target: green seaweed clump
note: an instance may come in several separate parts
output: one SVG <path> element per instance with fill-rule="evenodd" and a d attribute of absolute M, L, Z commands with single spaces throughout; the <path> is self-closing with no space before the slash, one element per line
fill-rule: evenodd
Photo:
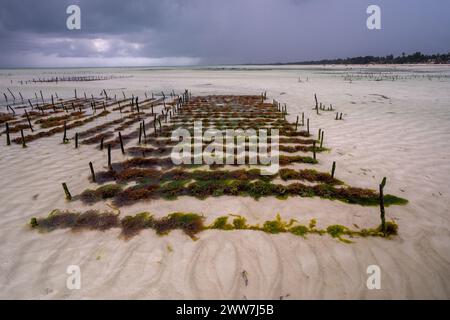
<path fill-rule="evenodd" d="M 121 235 L 127 239 L 138 234 L 142 230 L 147 228 L 151 228 L 153 225 L 153 220 L 154 222 L 153 216 L 146 212 L 142 212 L 133 216 L 127 216 L 121 220 L 121 224 L 122 230 Z"/>
<path fill-rule="evenodd" d="M 269 233 L 276 234 L 282 232 L 286 232 L 288 228 L 294 224 L 295 220 L 291 219 L 288 223 L 282 220 L 280 215 L 278 213 L 275 220 L 271 220 L 267 221 L 263 224 L 262 231 Z"/>
<path fill-rule="evenodd" d="M 228 230 L 232 230 L 234 226 L 233 225 L 228 223 L 228 216 L 219 216 L 221 217 L 216 218 L 212 224 L 207 228 L 211 229 Z"/>
<path fill-rule="evenodd" d="M 54 210 L 45 218 L 32 218 L 30 222 L 31 226 L 40 230 L 41 231 L 51 231 L 58 229 L 70 228 L 73 230 L 79 230 L 83 229 L 88 230 L 105 230 L 119 226 L 119 220 L 117 214 L 109 212 L 103 212 L 101 213 L 95 210 L 89 210 L 83 213 L 55 210 Z"/>
<path fill-rule="evenodd" d="M 342 237 L 344 235 L 350 235 L 350 236 L 354 233 L 346 227 L 341 225 L 329 225 L 326 230 L 328 234 L 329 234 L 334 238 L 336 238 L 345 243 L 351 243 L 351 241 Z"/>
<path fill-rule="evenodd" d="M 112 198 L 119 194 L 122 190 L 122 186 L 117 184 L 108 184 L 95 189 L 96 190 L 88 189 L 86 190 L 81 193 L 81 200 L 86 203 L 93 203 L 98 201 L 104 199 Z"/>
<path fill-rule="evenodd" d="M 310 230 L 306 226 L 302 225 L 296 225 L 298 226 L 291 227 L 289 230 L 289 232 L 295 235 L 305 237 L 306 235 Z"/>
<path fill-rule="evenodd" d="M 156 230 L 157 234 L 164 235 L 168 233 L 174 229 L 181 229 L 186 234 L 195 240 L 196 239 L 195 235 L 206 228 L 203 223 L 204 217 L 194 213 L 186 213 L 176 212 L 160 219 L 155 219 L 153 222 L 153 228 Z"/>

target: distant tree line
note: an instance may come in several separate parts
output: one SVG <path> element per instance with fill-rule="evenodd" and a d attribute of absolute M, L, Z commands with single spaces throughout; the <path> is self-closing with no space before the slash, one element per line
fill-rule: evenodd
<path fill-rule="evenodd" d="M 441 64 L 445 64 L 450 63 L 450 53 L 444 54 L 439 54 L 427 55 L 420 52 L 416 52 L 407 56 L 404 52 L 401 56 L 395 57 L 392 54 L 390 55 L 378 57 L 376 56 L 363 56 L 341 59 L 325 59 L 317 61 L 289 62 L 291 63 L 278 63 L 287 65 L 294 64 L 317 64 L 315 65 L 324 64 L 415 64 L 420 63 Z"/>

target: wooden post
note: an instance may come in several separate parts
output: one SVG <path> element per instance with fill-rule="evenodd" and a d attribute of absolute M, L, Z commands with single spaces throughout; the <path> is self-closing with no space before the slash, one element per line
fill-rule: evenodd
<path fill-rule="evenodd" d="M 65 143 L 67 139 L 67 134 L 66 121 L 64 121 L 64 130 L 63 139 L 63 143 Z"/>
<path fill-rule="evenodd" d="M 315 109 L 318 109 L 318 102 L 316 94 L 314 94 L 315 102 Z"/>
<path fill-rule="evenodd" d="M 103 150 L 104 146 L 104 136 L 102 136 L 100 144 L 100 150 Z"/>
<path fill-rule="evenodd" d="M 12 109 L 11 110 L 13 113 L 13 115 L 17 113 L 16 112 L 13 107 L 12 108 L 9 104 L 5 107 L 8 109 Z"/>
<path fill-rule="evenodd" d="M 34 109 L 34 108 L 29 98 L 28 101 L 30 105 L 32 110 Z"/>
<path fill-rule="evenodd" d="M 338 120 L 338 115 L 339 113 L 337 111 L 335 120 Z"/>
<path fill-rule="evenodd" d="M 89 162 L 89 165 L 91 173 L 92 181 L 95 182 L 96 182 L 96 179 L 94 170 L 92 162 Z"/>
<path fill-rule="evenodd" d="M 43 104 L 45 103 L 44 100 L 42 90 L 40 90 L 41 99 Z"/>
<path fill-rule="evenodd" d="M 72 201 L 72 197 L 70 193 L 66 183 L 62 183 L 62 186 L 66 196 L 66 199 L 70 201 L 71 199 Z"/>
<path fill-rule="evenodd" d="M 299 119 L 299 116 L 297 115 L 295 127 L 295 131 L 297 131 Z"/>
<path fill-rule="evenodd" d="M 122 136 L 120 130 L 119 133 L 119 137 L 120 143 L 122 154 L 125 154 L 125 150 L 124 149 Z"/>
<path fill-rule="evenodd" d="M 142 132 L 142 123 L 140 123 L 139 133 L 139 137 L 138 144 L 141 144 Z"/>
<path fill-rule="evenodd" d="M 75 133 L 75 148 L 78 148 L 78 133 Z"/>
<path fill-rule="evenodd" d="M 323 146 L 324 136 L 324 131 L 322 131 L 321 134 L 320 145 L 321 150 Z"/>
<path fill-rule="evenodd" d="M 142 128 L 144 136 L 145 141 L 146 140 L 146 136 L 147 138 L 146 133 L 145 122 L 146 121 L 142 120 Z"/>
<path fill-rule="evenodd" d="M 109 167 L 113 166 L 111 164 L 111 144 L 108 144 L 108 167 Z"/>
<path fill-rule="evenodd" d="M 321 128 L 319 128 L 318 132 L 318 136 L 317 140 L 320 141 L 321 135 Z"/>
<path fill-rule="evenodd" d="M 334 178 L 335 171 L 336 167 L 336 163 L 337 162 L 333 161 L 331 173 L 331 177 Z"/>
<path fill-rule="evenodd" d="M 6 129 L 6 135 L 7 141 L 7 145 L 11 145 L 10 137 L 10 133 L 9 126 L 8 122 L 5 123 Z"/>
<path fill-rule="evenodd" d="M 304 120 L 304 112 L 302 112 L 302 126 L 304 126 L 305 125 Z"/>
<path fill-rule="evenodd" d="M 343 114 L 341 112 L 340 115 L 339 120 L 343 120 L 342 119 Z"/>
<path fill-rule="evenodd" d="M 380 209 L 381 227 L 382 233 L 383 231 L 384 236 L 386 236 L 386 230 L 385 217 L 384 198 L 384 187 L 386 183 L 386 177 L 384 177 L 380 185 L 379 186 L 379 193 Z"/>
<path fill-rule="evenodd" d="M 138 116 L 140 112 L 138 100 L 138 98 L 137 96 L 135 102 L 136 100 L 136 105 Z"/>
<path fill-rule="evenodd" d="M 314 141 L 313 144 L 313 157 L 315 161 L 316 159 L 316 141 Z"/>
<path fill-rule="evenodd" d="M 309 136 L 310 133 L 309 119 L 309 117 L 307 120 L 307 132 Z"/>
<path fill-rule="evenodd" d="M 21 129 L 21 135 L 22 143 L 22 147 L 25 148 L 26 146 L 26 144 L 24 134 L 23 129 Z"/>
<path fill-rule="evenodd" d="M 32 125 L 28 114 L 26 110 L 24 110 L 25 112 L 25 116 L 26 114 L 27 119 L 30 129 L 32 132 L 34 131 Z"/>

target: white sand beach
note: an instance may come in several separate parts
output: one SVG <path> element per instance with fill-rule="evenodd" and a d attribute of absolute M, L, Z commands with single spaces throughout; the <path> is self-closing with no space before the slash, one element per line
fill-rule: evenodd
<path fill-rule="evenodd" d="M 73 97 L 74 93 L 98 96 L 104 88 L 110 95 L 139 96 L 143 101 L 145 93 L 187 89 L 195 96 L 214 94 L 260 94 L 266 90 L 268 100 L 275 99 L 288 107 L 288 121 L 293 122 L 303 111 L 311 123 L 311 132 L 315 136 L 319 128 L 325 131 L 324 145 L 331 151 L 320 153 L 317 170 L 329 172 L 333 161 L 337 162 L 336 176 L 352 186 L 377 190 L 382 177 L 387 177 L 386 192 L 409 200 L 407 205 L 386 207 L 386 217 L 399 225 L 399 234 L 389 239 L 374 237 L 352 239 L 353 243 L 343 243 L 329 236 L 309 235 L 305 239 L 288 233 L 274 234 L 248 230 L 205 230 L 194 241 L 178 229 L 160 237 L 152 230 L 145 230 L 129 240 L 119 238 L 120 230 L 74 232 L 62 229 L 43 234 L 29 228 L 30 217 L 43 217 L 55 209 L 85 210 L 91 208 L 110 210 L 108 201 L 89 206 L 78 201 L 67 202 L 60 184 L 65 181 L 74 195 L 95 185 L 89 181 L 89 160 L 99 170 L 107 165 L 106 154 L 87 144 L 75 149 L 72 144 L 62 144 L 60 134 L 30 142 L 25 150 L 17 143 L 7 147 L 4 133 L 0 138 L 0 299 L 359 299 L 450 299 L 450 66 L 238 66 L 190 68 L 35 69 L 0 69 L 0 92 L 21 92 L 24 98 L 34 98 L 40 89 L 46 97 L 56 93 L 63 98 Z M 272 219 L 279 213 L 285 220 L 292 218 L 306 224 L 314 217 L 320 228 L 335 224 L 375 227 L 379 224 L 379 209 L 318 198 L 291 197 L 285 200 L 267 197 L 256 200 L 249 197 L 211 197 L 204 200 L 184 196 L 174 200 L 149 200 L 120 208 L 120 217 L 145 211 L 160 217 L 176 211 L 201 213 L 209 224 L 218 216 L 237 214 L 256 224 Z M 21 85 L 18 81 L 74 74 L 118 76 L 110 80 L 85 82 L 31 83 Z M 378 265 L 381 270 L 381 290 L 369 290 L 366 285 L 368 265 Z M 69 290 L 66 286 L 68 265 L 79 265 L 81 272 L 81 289 Z M 335 112 L 322 112 L 319 116 L 314 109 L 314 94 L 324 103 L 343 113 L 343 121 L 335 121 Z M 121 161 L 128 157 L 114 149 L 113 160 Z M 98 119 L 82 128 L 89 128 L 102 123 L 106 119 Z M 249 283 L 243 279 L 244 270 Z"/>

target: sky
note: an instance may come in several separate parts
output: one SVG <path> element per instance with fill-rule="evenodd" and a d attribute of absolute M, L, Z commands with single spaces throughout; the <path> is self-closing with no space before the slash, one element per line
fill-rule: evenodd
<path fill-rule="evenodd" d="M 175 66 L 289 62 L 351 57 L 365 55 L 399 55 L 403 52 L 450 53 L 450 0 L 444 0 L 157 0 L 2 0 L 0 7 L 0 67 L 86 67 L 109 66 Z M 365 24 L 369 15 L 366 11 L 369 5 L 379 5 L 381 12 L 381 30 L 369 30 Z M 69 30 L 65 24 L 69 15 L 65 12 L 69 5 L 79 5 L 80 13 L 80 30 Z"/>

